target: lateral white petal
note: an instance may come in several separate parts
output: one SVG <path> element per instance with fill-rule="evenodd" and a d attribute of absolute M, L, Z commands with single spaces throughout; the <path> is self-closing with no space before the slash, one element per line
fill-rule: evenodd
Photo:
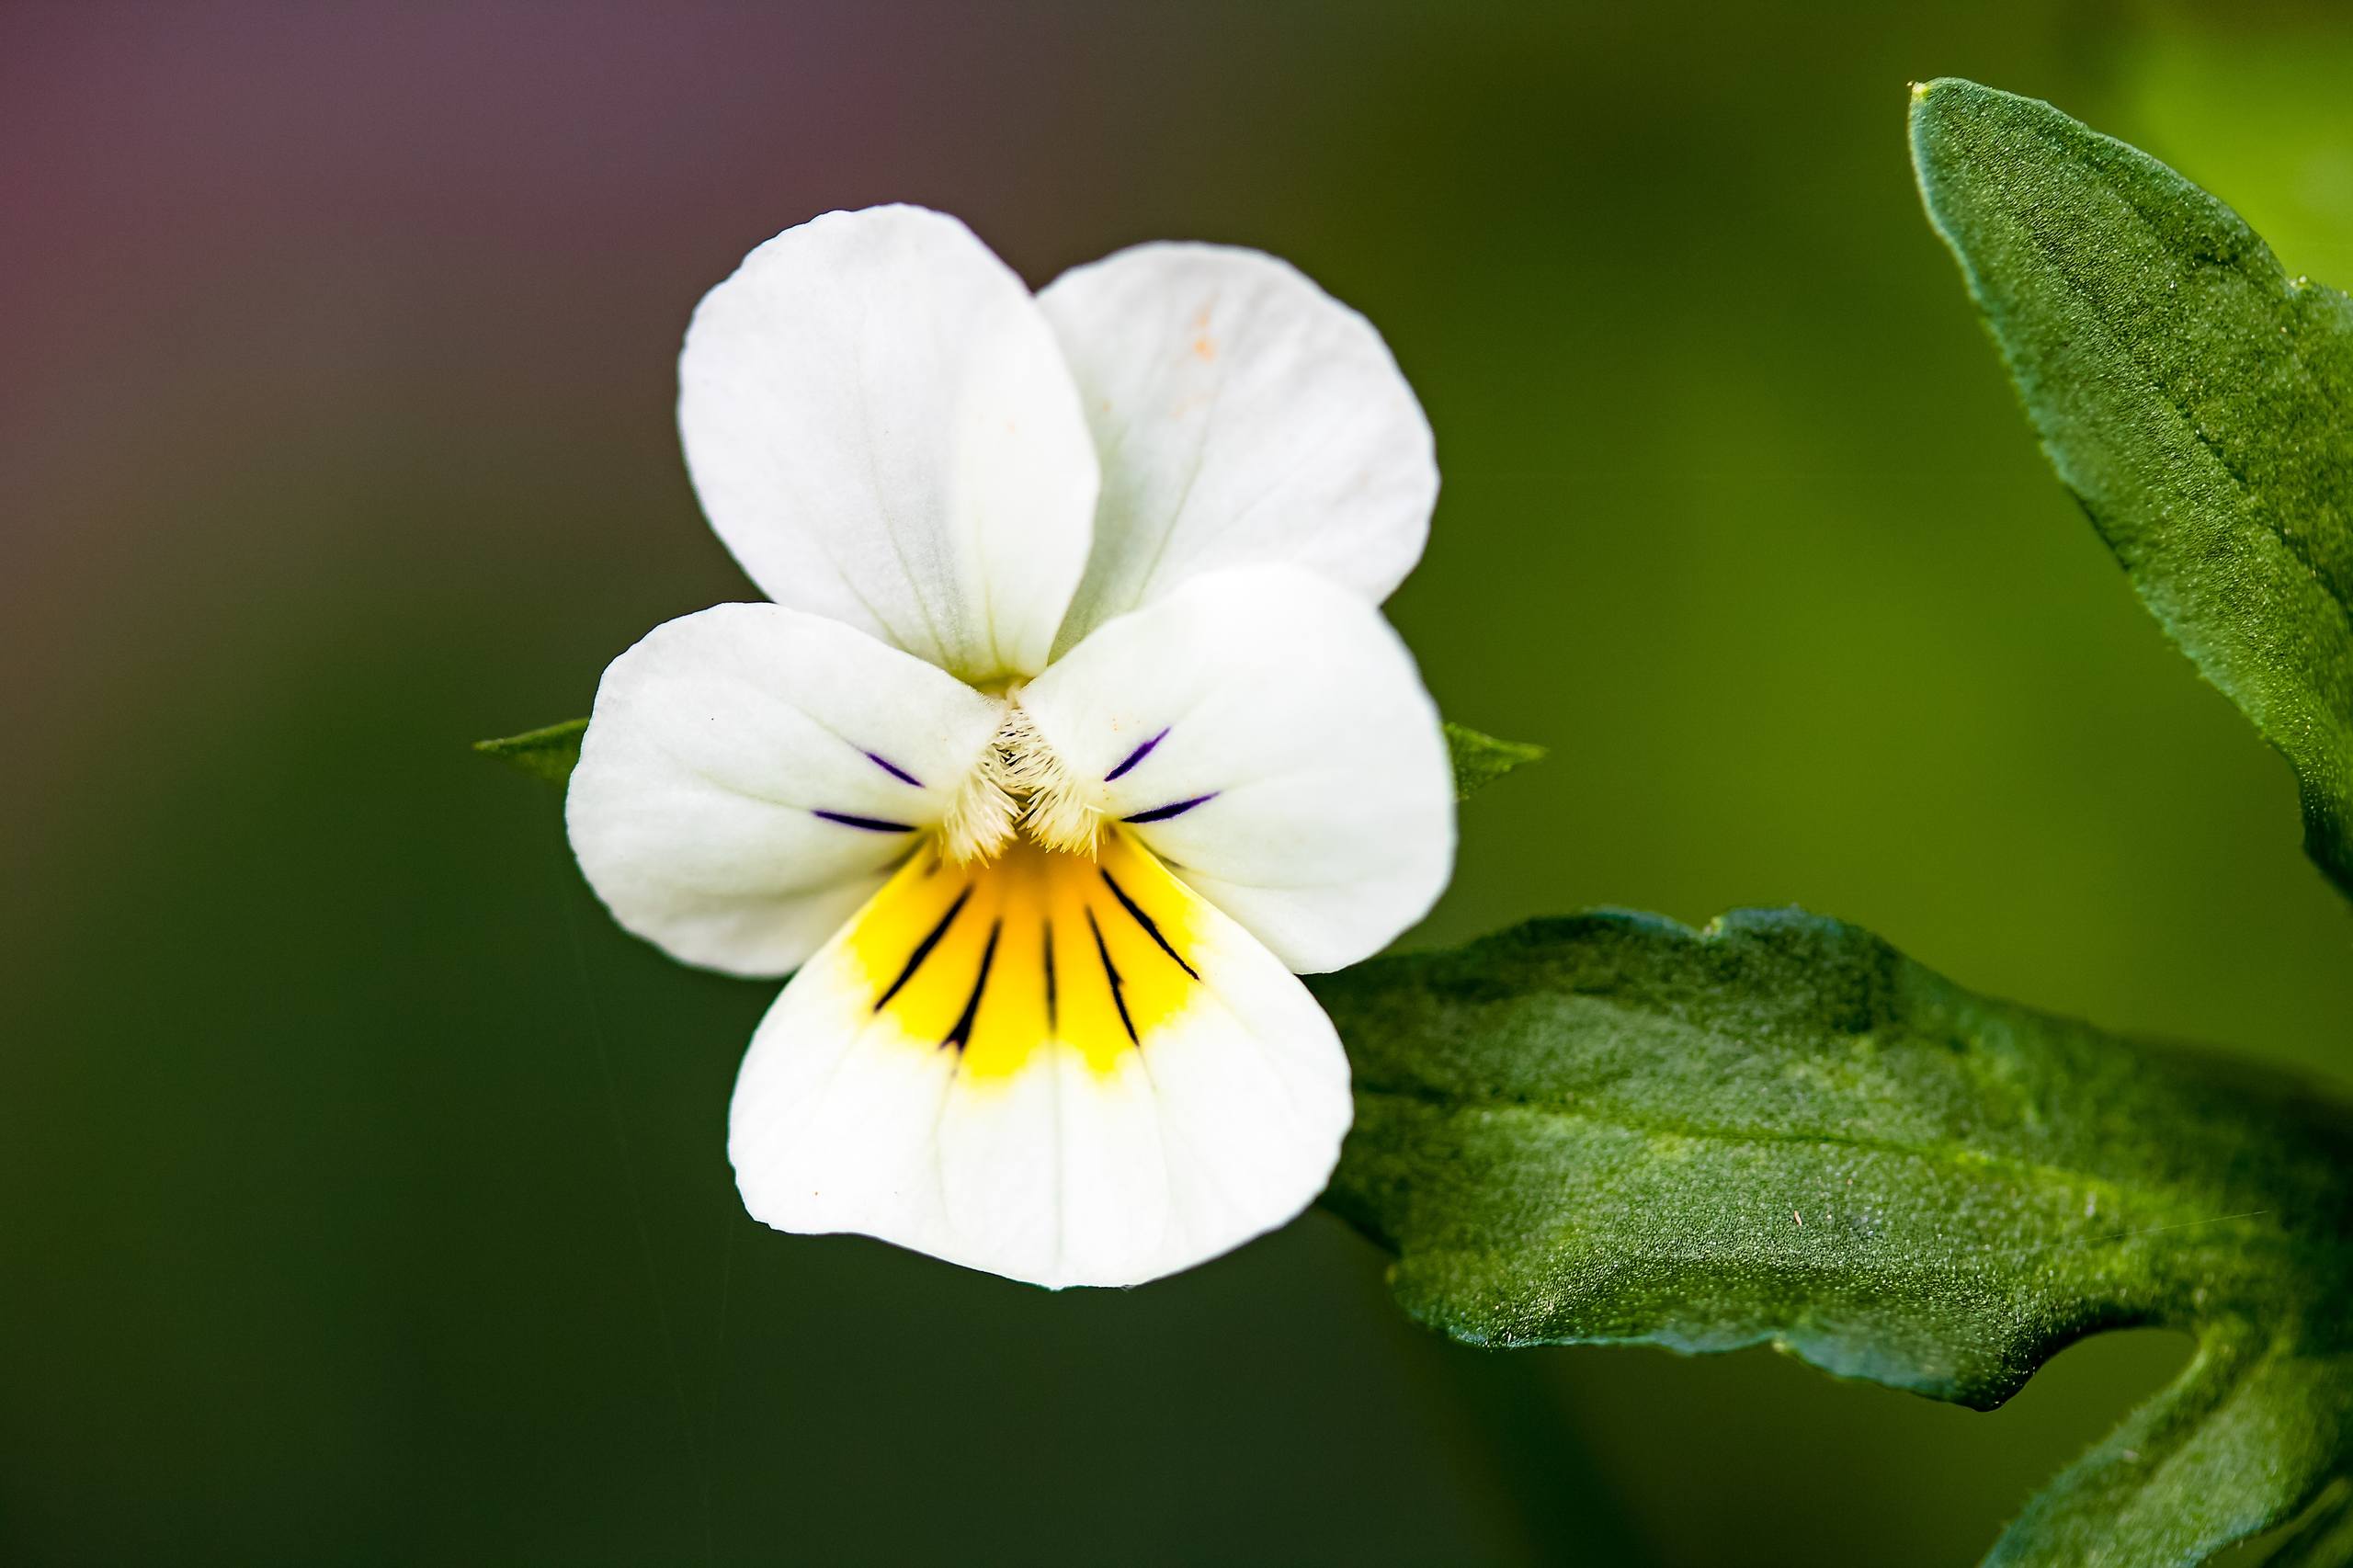
<path fill-rule="evenodd" d="M 1328 1021 L 1295 976 L 1232 921 L 1188 892 L 1133 842 L 1115 835 L 1097 862 L 1025 847 L 991 866 L 945 867 L 927 849 L 790 982 L 756 1033 L 731 1108 L 730 1154 L 748 1211 L 781 1231 L 863 1233 L 976 1268 L 1051 1287 L 1135 1284 L 1200 1263 L 1292 1218 L 1323 1188 L 1351 1117 L 1347 1061 Z"/>
<path fill-rule="evenodd" d="M 1421 555 L 1438 483 L 1430 430 L 1419 404 L 1375 328 L 1288 264 L 1253 250 L 1155 242 L 1065 273 L 1039 295 L 1075 377 L 1104 472 L 1094 551 L 1056 646 L 1064 650 L 1107 619 L 1160 597 L 1202 572 L 1244 564 L 1290 562 L 1379 602 L 1395 588 Z"/>
<path fill-rule="evenodd" d="M 1123 822 L 1192 889 L 1238 921 L 1299 972 L 1336 969 L 1370 956 L 1426 913 L 1449 878 L 1455 837 L 1451 768 L 1438 715 L 1404 644 L 1373 605 L 1297 567 L 1255 567 L 1203 575 L 1148 608 L 1108 622 L 1021 691 L 1018 699 L 1069 770 L 1087 781 L 1091 801 L 1106 821 Z"/>
<path fill-rule="evenodd" d="M 623 926 L 688 962 L 742 974 L 783 974 L 802 961 L 847 919 L 935 824 L 999 722 L 1004 706 L 917 659 L 837 622 L 770 604 L 720 605 L 660 626 L 605 671 L 566 800 L 571 845 L 590 884 Z"/>
<path fill-rule="evenodd" d="M 1040 669 L 1088 552 L 1097 480 L 1094 451 L 1054 335 L 1020 279 L 952 217 L 898 205 L 824 215 L 765 242 L 697 307 L 680 361 L 679 422 L 688 469 L 711 525 L 751 577 L 774 601 L 847 622 L 976 684 Z"/>

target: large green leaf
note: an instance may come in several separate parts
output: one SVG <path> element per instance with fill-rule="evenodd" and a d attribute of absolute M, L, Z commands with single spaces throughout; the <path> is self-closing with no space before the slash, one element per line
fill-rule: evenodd
<path fill-rule="evenodd" d="M 2353 1119 L 2297 1087 L 2211 1061 L 2135 1046 L 2065 1020 L 1970 994 L 1858 929 L 1794 913 L 1745 913 L 1699 933 L 1654 917 L 1614 914 L 1537 922 L 1455 951 L 1389 958 L 1313 982 L 1355 1063 L 1358 1117 L 1325 1201 L 1395 1255 L 1391 1285 L 1408 1314 L 1458 1339 L 1486 1346 L 1644 1342 L 1700 1353 L 1767 1342 L 1828 1370 L 1978 1407 L 1999 1404 L 2058 1348 L 2100 1328 L 2154 1324 L 2189 1330 L 2199 1346 L 2185 1373 L 2031 1504 L 1993 1554 L 1999 1563 L 2186 1563 L 2293 1516 L 2347 1467 L 2353 1382 Z"/>
<path fill-rule="evenodd" d="M 534 776 L 556 783 L 566 782 L 578 759 L 588 720 L 576 719 L 506 737 L 474 742 L 474 750 L 507 762 Z M 1507 773 L 1546 756 L 1542 746 L 1501 740 L 1449 722 L 1444 728 L 1455 777 L 1457 799 L 1465 798 Z"/>
<path fill-rule="evenodd" d="M 1948 78 L 1915 89 L 1911 119 L 1914 156 L 1930 220 L 1950 245 L 2004 354 L 2051 460 L 2124 566 L 2143 600 L 2212 682 L 2234 700 L 2294 768 L 2302 796 L 2307 851 L 2338 887 L 2353 897 L 2353 300 L 2284 271 L 2263 243 L 2229 208 L 2158 162 L 2037 101 Z"/>

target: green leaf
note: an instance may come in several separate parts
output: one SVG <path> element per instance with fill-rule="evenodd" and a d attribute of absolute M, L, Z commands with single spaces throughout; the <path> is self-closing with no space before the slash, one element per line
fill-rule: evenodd
<path fill-rule="evenodd" d="M 1465 799 L 1516 768 L 1543 758 L 1547 749 L 1540 745 L 1502 740 L 1447 721 L 1443 726 L 1454 773 L 1457 800 Z"/>
<path fill-rule="evenodd" d="M 1390 1284 L 1410 1316 L 1470 1344 L 1650 1343 L 1696 1354 L 1768 1343 L 1827 1370 L 1980 1408 L 1999 1404 L 2058 1348 L 2097 1329 L 2149 1324 L 2188 1330 L 2199 1347 L 2184 1373 L 2028 1506 L 1990 1559 L 2002 1564 L 2196 1563 L 2222 1546 L 2286 1521 L 2347 1469 L 2353 1420 L 2353 1118 L 2298 1087 L 2218 1062 L 2131 1045 L 2088 1027 L 1969 994 L 1854 927 L 1790 912 L 1738 914 L 1700 933 L 1650 916 L 1611 914 L 1536 922 L 1454 951 L 1392 957 L 1312 982 L 1350 1049 L 1358 1114 L 1325 1202 L 1394 1255 Z"/>
<path fill-rule="evenodd" d="M 2334 290 L 2286 275 L 2262 241 L 2226 206 L 2158 162 L 2036 101 L 1949 78 L 1915 88 L 1911 119 L 1914 156 L 1929 218 L 1950 246 L 2006 360 L 2050 460 L 2121 562 L 2143 600 L 2211 681 L 2230 697 L 2290 763 L 2300 784 L 2308 853 L 2340 889 L 2353 897 L 2353 301 Z"/>
<path fill-rule="evenodd" d="M 581 718 L 505 738 L 476 742 L 474 750 L 507 761 L 531 774 L 555 783 L 564 783 L 578 760 L 582 737 L 590 721 Z M 1444 727 L 1455 775 L 1457 800 L 1465 798 L 1502 776 L 1547 755 L 1541 746 L 1500 740 L 1448 722 Z"/>
<path fill-rule="evenodd" d="M 474 742 L 473 750 L 506 761 L 526 772 L 553 783 L 564 783 L 578 762 L 583 737 L 590 721 L 584 718 L 557 723 L 507 737 Z"/>

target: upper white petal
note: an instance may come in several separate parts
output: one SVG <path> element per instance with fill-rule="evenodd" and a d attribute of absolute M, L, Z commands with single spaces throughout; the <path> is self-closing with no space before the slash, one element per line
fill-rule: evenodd
<path fill-rule="evenodd" d="M 1095 454 L 1054 335 L 1022 282 L 955 219 L 914 207 L 888 207 L 824 215 L 765 242 L 699 305 L 680 360 L 679 423 L 689 472 L 712 526 L 754 581 L 775 601 L 849 623 L 975 683 L 1041 669 L 1087 555 L 1097 482 Z"/>
<path fill-rule="evenodd" d="M 1421 556 L 1438 483 L 1429 427 L 1415 398 L 1375 328 L 1285 262 L 1247 249 L 1159 242 L 1134 247 L 1064 274 L 1039 295 L 1075 377 L 1104 471 L 1094 551 L 1056 649 L 1066 649 L 1107 619 L 1154 600 L 1202 572 L 1247 563 L 1291 562 L 1378 602 L 1392 591 Z"/>
<path fill-rule="evenodd" d="M 1187 884 L 1239 922 L 1299 972 L 1336 969 L 1371 955 L 1426 913 L 1450 876 L 1454 841 L 1453 778 L 1439 718 L 1402 642 L 1370 603 L 1295 567 L 1255 567 L 1203 575 L 1152 606 L 1106 623 L 1018 695 L 1068 770 L 1091 783 L 1091 800 L 1107 820 L 1125 822 Z"/>
<path fill-rule="evenodd" d="M 622 926 L 687 962 L 744 974 L 782 974 L 802 962 L 859 907 L 938 818 L 1000 721 L 1004 706 L 920 661 L 836 622 L 775 605 L 722 605 L 660 626 L 606 669 L 567 797 L 567 828 L 576 858 L 592 887 Z"/>

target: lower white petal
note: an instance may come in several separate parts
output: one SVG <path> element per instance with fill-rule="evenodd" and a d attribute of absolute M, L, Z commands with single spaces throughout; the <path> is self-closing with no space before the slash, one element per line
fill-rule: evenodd
<path fill-rule="evenodd" d="M 1022 846 L 984 867 L 946 864 L 927 846 L 790 983 L 756 1034 L 731 1108 L 730 1154 L 749 1211 L 782 1231 L 863 1233 L 991 1272 L 1049 1286 L 1134 1284 L 1198 1264 L 1290 1220 L 1323 1188 L 1351 1116 L 1347 1062 L 1327 1018 L 1280 961 L 1230 919 L 1190 892 L 1126 833 L 1111 834 L 1098 861 Z"/>

